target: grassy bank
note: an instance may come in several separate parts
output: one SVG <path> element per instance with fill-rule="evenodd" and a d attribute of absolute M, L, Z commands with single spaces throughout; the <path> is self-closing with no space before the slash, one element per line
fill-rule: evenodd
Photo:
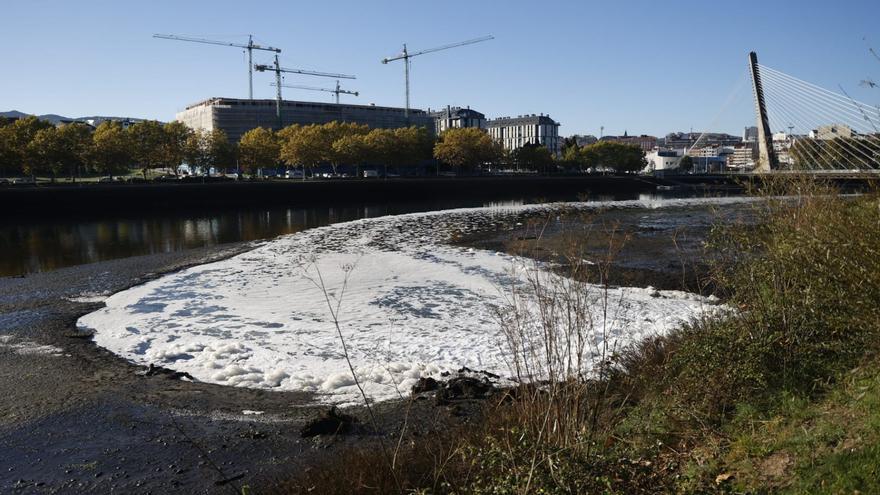
<path fill-rule="evenodd" d="M 880 359 L 876 356 L 880 334 L 880 201 L 877 193 L 847 198 L 809 182 L 767 183 L 752 215 L 758 222 L 718 224 L 706 246 L 712 262 L 706 281 L 731 309 L 690 323 L 665 336 L 648 339 L 624 349 L 614 349 L 587 338 L 596 322 L 584 319 L 588 281 L 601 287 L 610 277 L 616 245 L 609 244 L 609 258 L 582 268 L 572 263 L 573 277 L 561 281 L 534 278 L 531 290 L 540 296 L 543 318 L 535 325 L 520 325 L 515 304 L 501 317 L 515 369 L 548 377 L 540 386 L 525 386 L 500 394 L 488 402 L 480 419 L 457 430 L 400 442 L 392 461 L 369 446 L 347 451 L 335 461 L 280 484 L 280 492 L 345 493 L 669 493 L 762 493 L 877 493 L 880 461 Z M 524 352 L 526 340 L 548 350 L 540 353 Z"/>

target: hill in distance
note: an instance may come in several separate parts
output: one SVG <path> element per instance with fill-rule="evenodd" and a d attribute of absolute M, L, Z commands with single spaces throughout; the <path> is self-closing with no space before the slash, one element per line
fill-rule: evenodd
<path fill-rule="evenodd" d="M 50 122 L 56 125 L 63 121 L 83 121 L 94 120 L 96 125 L 106 120 L 130 120 L 136 122 L 141 121 L 145 119 L 126 117 L 102 116 L 89 116 L 72 118 L 55 114 L 44 114 L 35 116 L 41 120 Z M 13 118 L 21 118 L 33 115 L 15 110 L 0 112 L 0 117 Z"/>

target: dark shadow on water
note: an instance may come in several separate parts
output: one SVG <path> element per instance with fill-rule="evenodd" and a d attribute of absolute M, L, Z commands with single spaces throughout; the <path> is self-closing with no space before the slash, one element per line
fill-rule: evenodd
<path fill-rule="evenodd" d="M 318 206 L 309 208 L 262 208 L 147 215 L 115 215 L 57 220 L 46 219 L 8 220 L 0 223 L 0 276 L 17 276 L 99 261 L 150 254 L 170 252 L 229 243 L 267 239 L 329 224 L 373 217 L 456 208 L 491 206 L 504 206 L 539 202 L 531 197 L 492 201 L 464 200 L 405 202 L 381 204 L 348 205 L 339 207 Z M 619 193 L 614 195 L 596 195 L 588 199 L 599 201 L 655 198 L 660 196 L 632 193 Z M 580 198 L 565 197 L 540 199 L 547 201 L 573 201 Z"/>

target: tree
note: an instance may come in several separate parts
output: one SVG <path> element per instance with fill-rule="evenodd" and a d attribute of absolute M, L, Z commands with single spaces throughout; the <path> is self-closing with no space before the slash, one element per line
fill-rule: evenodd
<path fill-rule="evenodd" d="M 83 172 L 87 164 L 92 145 L 92 128 L 88 125 L 80 123 L 72 123 L 60 126 L 58 129 L 58 133 L 65 146 L 66 150 L 65 162 L 68 168 L 69 174 L 73 182 Z"/>
<path fill-rule="evenodd" d="M 29 158 L 28 146 L 39 131 L 54 127 L 51 123 L 40 120 L 34 116 L 29 116 L 15 121 L 10 125 L 3 126 L 0 135 L 0 157 L 3 161 L 7 173 L 16 174 L 24 173 L 25 165 Z"/>
<path fill-rule="evenodd" d="M 397 154 L 399 151 L 393 130 L 385 129 L 374 129 L 369 132 L 365 138 L 369 152 L 369 159 L 372 163 L 382 165 L 387 177 L 387 168 L 389 164 L 398 162 Z"/>
<path fill-rule="evenodd" d="M 187 143 L 193 131 L 181 122 L 175 121 L 165 124 L 163 128 L 166 138 L 163 144 L 162 157 L 162 166 L 171 169 L 176 176 L 179 165 L 186 159 Z"/>
<path fill-rule="evenodd" d="M 131 126 L 127 130 L 132 147 L 132 159 L 137 164 L 141 171 L 145 180 L 149 169 L 162 167 L 165 163 L 164 153 L 167 139 L 168 138 L 162 125 L 156 121 L 142 121 Z"/>
<path fill-rule="evenodd" d="M 329 123 L 319 126 L 319 142 L 315 143 L 321 148 L 323 155 L 322 161 L 329 162 L 333 168 L 334 174 L 337 173 L 338 165 L 346 162 L 347 157 L 336 152 L 338 147 L 334 147 L 335 142 L 343 138 L 350 136 L 364 135 L 369 132 L 369 126 L 352 123 L 342 123 L 334 121 Z"/>
<path fill-rule="evenodd" d="M 332 146 L 335 154 L 341 163 L 346 163 L 356 165 L 356 174 L 360 177 L 360 166 L 370 158 L 370 146 L 368 142 L 366 134 L 352 134 L 343 136 L 335 141 Z"/>
<path fill-rule="evenodd" d="M 209 158 L 207 155 L 207 148 L 208 132 L 202 129 L 196 129 L 187 136 L 183 149 L 183 154 L 184 160 L 189 167 L 191 174 L 195 174 L 199 171 L 208 168 Z"/>
<path fill-rule="evenodd" d="M 433 153 L 435 158 L 454 167 L 461 169 L 468 169 L 475 168 L 485 163 L 498 161 L 502 153 L 501 147 L 483 130 L 476 128 L 452 128 L 444 132 L 435 146 Z"/>
<path fill-rule="evenodd" d="M 50 127 L 38 131 L 28 144 L 26 151 L 26 158 L 23 170 L 25 174 L 34 176 L 47 174 L 51 176 L 52 183 L 56 177 L 63 169 L 64 164 L 63 160 L 64 146 L 59 137 L 56 128 Z"/>
<path fill-rule="evenodd" d="M 211 169 L 229 168 L 235 164 L 235 147 L 229 142 L 225 132 L 219 129 L 210 130 L 198 129 L 189 134 L 183 148 L 183 155 L 193 174 L 199 171 L 210 177 Z"/>
<path fill-rule="evenodd" d="M 323 146 L 320 126 L 314 125 L 302 126 L 294 125 L 283 129 L 278 133 L 281 144 L 280 158 L 290 166 L 302 166 L 304 178 L 306 166 L 312 168 L 320 164 L 327 154 Z"/>
<path fill-rule="evenodd" d="M 266 128 L 258 127 L 247 132 L 242 136 L 239 145 L 239 164 L 241 169 L 252 175 L 262 166 L 271 165 L 273 166 L 277 164 L 280 158 L 280 151 L 281 147 L 274 132 Z"/>
<path fill-rule="evenodd" d="M 205 143 L 206 147 L 205 154 L 207 161 L 206 175 L 210 176 L 210 172 L 213 167 L 214 170 L 232 168 L 235 164 L 235 146 L 229 142 L 228 138 L 225 132 L 219 129 L 215 129 L 208 133 Z"/>
<path fill-rule="evenodd" d="M 104 121 L 97 128 L 93 134 L 93 144 L 89 154 L 90 160 L 96 171 L 102 174 L 106 174 L 112 178 L 116 174 L 127 172 L 132 158 L 131 147 L 129 136 L 118 122 Z"/>
<path fill-rule="evenodd" d="M 392 132 L 397 143 L 397 148 L 398 152 L 394 155 L 393 165 L 397 167 L 416 164 L 431 158 L 435 142 L 433 137 L 426 128 L 422 127 L 411 126 L 396 129 Z"/>
<path fill-rule="evenodd" d="M 56 127 L 51 127 L 38 131 L 28 146 L 29 165 L 26 166 L 26 173 L 32 174 L 41 173 L 49 173 L 53 181 L 67 169 L 71 178 L 75 178 L 88 157 L 91 140 L 89 127 L 82 124 L 73 123 Z"/>
<path fill-rule="evenodd" d="M 601 141 L 581 148 L 579 152 L 579 162 L 583 168 L 598 168 L 611 169 L 617 172 L 635 172 L 643 170 L 647 165 L 644 151 L 638 146 L 623 144 L 610 141 Z"/>
<path fill-rule="evenodd" d="M 527 143 L 527 144 L 513 151 L 511 156 L 518 169 L 533 170 L 541 172 L 547 172 L 554 163 L 553 157 L 548 148 L 540 144 L 535 144 Z"/>

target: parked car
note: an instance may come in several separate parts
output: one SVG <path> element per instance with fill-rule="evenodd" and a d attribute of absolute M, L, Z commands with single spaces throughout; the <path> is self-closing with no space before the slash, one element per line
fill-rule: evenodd
<path fill-rule="evenodd" d="M 290 179 L 302 179 L 303 177 L 303 171 L 301 170 L 287 170 L 284 175 L 285 178 Z"/>
<path fill-rule="evenodd" d="M 379 176 L 378 172 L 375 170 L 364 170 L 363 173 L 363 177 L 366 178 L 378 178 Z"/>
<path fill-rule="evenodd" d="M 35 179 L 32 177 L 19 177 L 12 180 L 12 184 L 19 185 L 35 185 L 36 183 Z"/>

